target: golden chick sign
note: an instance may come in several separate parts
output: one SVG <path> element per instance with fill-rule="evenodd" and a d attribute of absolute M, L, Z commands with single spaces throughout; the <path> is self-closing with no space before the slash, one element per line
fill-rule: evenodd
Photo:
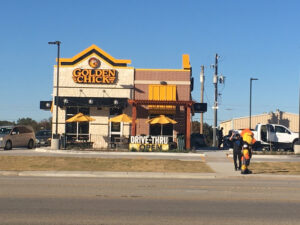
<path fill-rule="evenodd" d="M 100 68 L 100 61 L 96 58 L 91 58 L 89 61 L 89 65 L 94 69 L 84 69 L 78 68 L 74 69 L 72 73 L 73 77 L 72 77 L 75 83 L 96 84 L 112 84 L 116 83 L 117 71 L 114 69 L 98 69 L 99 66 Z"/>

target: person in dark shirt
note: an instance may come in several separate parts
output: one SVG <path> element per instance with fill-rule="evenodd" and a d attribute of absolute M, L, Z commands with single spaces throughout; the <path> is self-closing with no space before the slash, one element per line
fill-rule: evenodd
<path fill-rule="evenodd" d="M 233 147 L 233 158 L 235 170 L 241 170 L 241 153 L 243 144 L 243 140 L 239 133 L 237 133 L 233 132 L 230 138 L 230 141 L 232 141 Z M 238 165 L 237 163 L 237 159 L 239 163 Z"/>
<path fill-rule="evenodd" d="M 218 130 L 217 136 L 218 140 L 218 149 L 222 148 L 221 147 L 222 142 L 223 144 L 223 126 L 222 128 Z"/>

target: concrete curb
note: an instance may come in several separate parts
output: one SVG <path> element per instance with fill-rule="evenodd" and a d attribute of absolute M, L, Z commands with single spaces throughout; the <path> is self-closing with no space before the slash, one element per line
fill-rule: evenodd
<path fill-rule="evenodd" d="M 258 155 L 254 154 L 253 153 L 252 158 L 263 159 L 291 159 L 289 158 L 294 157 L 294 155 Z M 226 157 L 232 158 L 233 156 L 234 155 L 230 153 L 226 155 L 228 156 Z"/>
<path fill-rule="evenodd" d="M 173 156 L 192 157 L 204 157 L 207 155 L 203 153 L 174 153 L 150 152 L 102 152 L 90 151 L 86 151 L 66 150 L 55 150 L 40 148 L 36 148 L 35 150 L 36 152 L 51 153 L 67 154 L 70 153 L 78 154 L 103 155 L 134 155 L 141 156 L 145 155 L 150 156 Z"/>
<path fill-rule="evenodd" d="M 155 178 L 156 179 L 223 179 L 221 178 L 244 179 L 258 178 L 267 179 L 300 179 L 300 175 L 283 175 L 261 174 L 253 174 L 243 175 L 239 173 L 235 175 L 230 174 L 208 173 L 174 173 L 152 172 L 118 172 L 84 171 L 0 171 L 0 176 L 8 176 L 31 177 L 70 177 L 93 178 L 130 178 L 151 179 Z"/>
<path fill-rule="evenodd" d="M 180 179 L 212 179 L 216 178 L 215 173 L 171 173 L 149 172 L 108 172 L 86 171 L 0 171 L 0 176 L 17 176 L 24 177 L 28 176 L 35 177 L 76 177 L 99 178 L 145 178 L 143 179 L 152 178 L 162 178 L 167 179 L 165 178 Z"/>

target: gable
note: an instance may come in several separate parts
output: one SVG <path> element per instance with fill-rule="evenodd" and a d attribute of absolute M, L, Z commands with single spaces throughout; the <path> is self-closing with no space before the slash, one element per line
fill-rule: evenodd
<path fill-rule="evenodd" d="M 92 55 L 96 55 L 109 64 L 114 67 L 127 67 L 127 64 L 130 64 L 132 60 L 116 59 L 101 49 L 95 45 L 93 45 L 88 48 L 84 50 L 72 58 L 61 58 L 60 61 L 60 65 L 63 66 L 73 66 L 81 62 L 87 58 Z"/>

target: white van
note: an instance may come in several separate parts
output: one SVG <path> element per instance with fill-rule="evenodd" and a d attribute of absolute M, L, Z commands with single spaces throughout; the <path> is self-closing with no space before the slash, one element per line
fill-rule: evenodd
<path fill-rule="evenodd" d="M 10 126 L 0 127 L 0 147 L 5 149 L 3 150 L 9 150 L 13 148 L 14 147 L 27 147 L 28 149 L 32 149 L 35 145 L 35 134 L 32 128 L 28 126 L 18 125 L 16 126 Z"/>

